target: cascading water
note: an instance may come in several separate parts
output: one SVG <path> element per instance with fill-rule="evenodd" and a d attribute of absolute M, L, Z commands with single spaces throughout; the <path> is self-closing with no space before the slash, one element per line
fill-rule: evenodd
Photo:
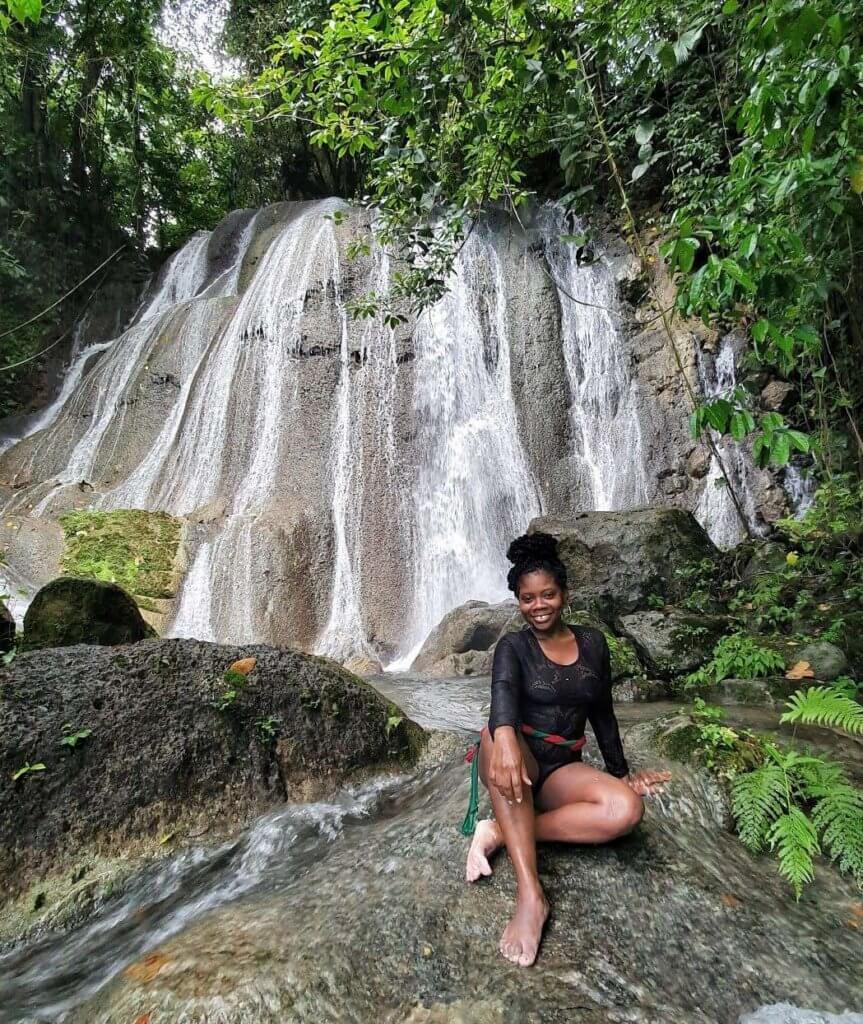
<path fill-rule="evenodd" d="M 492 240 L 483 230 L 474 231 L 461 253 L 446 295 L 419 320 L 415 329 L 416 361 L 414 402 L 420 458 L 414 494 L 412 589 L 415 596 L 407 646 L 415 648 L 448 610 L 469 599 L 496 601 L 507 596 L 505 551 L 509 541 L 542 511 L 541 496 L 522 447 L 510 376 L 510 349 L 506 295 L 499 257 Z M 404 664 L 412 657 L 410 653 L 395 664 Z"/>
<path fill-rule="evenodd" d="M 136 317 L 137 322 L 147 320 L 196 295 L 205 283 L 207 275 L 207 250 L 211 232 L 202 231 L 193 235 L 183 248 L 172 256 L 165 271 L 161 284 L 153 295 L 139 311 Z"/>
<path fill-rule="evenodd" d="M 612 274 L 601 259 L 579 264 L 575 245 L 562 245 L 557 239 L 564 228 L 555 209 L 551 210 L 545 228 L 547 258 L 556 282 L 562 311 L 563 348 L 572 397 L 570 414 L 575 472 L 572 486 L 584 509 L 611 510 L 635 508 L 648 502 L 647 464 L 643 452 L 639 389 L 626 364 L 625 349 L 616 313 L 616 287 Z"/>
<path fill-rule="evenodd" d="M 708 472 L 705 478 L 703 490 L 694 514 L 717 546 L 724 549 L 732 547 L 742 539 L 746 532 L 728 489 L 722 470 L 715 456 L 711 456 Z M 752 470 L 751 462 L 742 446 L 713 432 L 713 439 L 741 506 L 750 530 L 756 535 L 764 532 L 764 526 L 759 522 L 750 481 Z M 707 372 L 700 350 L 698 350 L 698 368 L 704 394 L 709 397 L 728 395 L 736 388 L 736 356 L 733 339 L 728 335 L 722 341 L 716 355 L 712 375 Z"/>

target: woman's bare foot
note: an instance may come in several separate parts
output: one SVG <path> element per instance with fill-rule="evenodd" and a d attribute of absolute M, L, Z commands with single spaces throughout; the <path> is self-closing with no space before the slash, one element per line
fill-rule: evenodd
<path fill-rule="evenodd" d="M 532 965 L 535 961 L 544 926 L 549 915 L 549 905 L 545 898 L 541 888 L 527 895 L 518 894 L 515 914 L 504 931 L 500 941 L 499 949 L 503 956 L 512 962 L 524 967 Z"/>
<path fill-rule="evenodd" d="M 478 822 L 468 854 L 466 865 L 466 878 L 467 882 L 473 882 L 483 876 L 491 876 L 492 870 L 488 858 L 503 845 L 503 838 L 500 828 L 492 818 Z"/>

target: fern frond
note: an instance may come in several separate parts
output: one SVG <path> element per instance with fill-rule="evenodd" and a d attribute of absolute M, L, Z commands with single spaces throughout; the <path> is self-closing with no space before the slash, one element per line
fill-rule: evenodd
<path fill-rule="evenodd" d="M 806 800 L 815 800 L 826 796 L 838 786 L 847 785 L 847 778 L 844 771 L 840 765 L 814 756 L 800 757 L 794 767 L 794 789 Z"/>
<path fill-rule="evenodd" d="M 753 771 L 739 776 L 731 782 L 732 809 L 740 839 L 749 850 L 756 853 L 762 850 L 771 825 L 785 810 L 787 801 L 785 772 L 780 765 L 769 762 Z"/>
<path fill-rule="evenodd" d="M 863 793 L 846 782 L 833 785 L 812 809 L 812 821 L 821 834 L 822 843 L 841 871 L 851 874 L 859 886 L 863 886 Z"/>
<path fill-rule="evenodd" d="M 835 727 L 852 734 L 863 734 L 863 706 L 853 699 L 829 686 L 813 686 L 804 691 L 798 691 L 790 697 L 786 705 L 788 709 L 780 718 L 781 723 L 798 722 L 802 724 Z"/>
<path fill-rule="evenodd" d="M 819 852 L 818 837 L 812 822 L 798 807 L 792 806 L 787 812 L 779 817 L 770 828 L 767 838 L 771 848 L 777 851 L 779 862 L 779 872 L 791 885 L 795 893 L 795 897 L 799 899 L 804 884 L 813 880 L 813 856 Z"/>

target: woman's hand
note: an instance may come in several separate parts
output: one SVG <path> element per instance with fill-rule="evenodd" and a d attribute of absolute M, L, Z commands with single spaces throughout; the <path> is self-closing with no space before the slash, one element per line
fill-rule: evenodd
<path fill-rule="evenodd" d="M 516 802 L 521 804 L 523 797 L 523 785 L 531 786 L 531 782 L 517 736 L 512 726 L 500 726 L 495 730 L 488 782 L 502 793 L 509 803 Z"/>
<path fill-rule="evenodd" d="M 670 771 L 641 771 L 634 775 L 629 775 L 623 780 L 640 796 L 650 795 L 663 792 L 663 783 L 669 782 L 672 776 Z"/>

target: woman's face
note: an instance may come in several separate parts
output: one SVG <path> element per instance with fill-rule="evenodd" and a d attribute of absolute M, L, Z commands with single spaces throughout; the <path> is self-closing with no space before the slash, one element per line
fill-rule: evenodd
<path fill-rule="evenodd" d="M 519 580 L 518 599 L 520 612 L 531 627 L 538 633 L 549 633 L 558 626 L 565 601 L 565 593 L 551 574 L 541 569 L 523 575 Z"/>

